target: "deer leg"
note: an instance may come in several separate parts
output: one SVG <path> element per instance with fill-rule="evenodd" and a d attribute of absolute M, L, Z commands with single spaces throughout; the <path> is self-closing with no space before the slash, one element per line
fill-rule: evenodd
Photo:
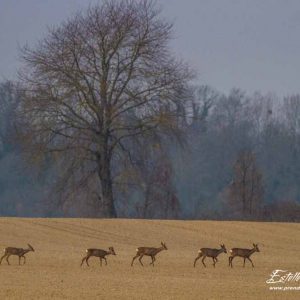
<path fill-rule="evenodd" d="M 202 262 L 204 266 L 205 268 L 206 266 L 205 264 L 204 261 L 206 257 L 205 255 L 202 260 Z"/>
<path fill-rule="evenodd" d="M 140 256 L 139 255 L 138 253 L 137 255 L 133 257 L 132 261 L 131 266 L 133 266 L 133 263 L 136 258 Z"/>
<path fill-rule="evenodd" d="M 7 256 L 6 252 L 1 258 L 0 261 L 0 265 L 2 262 L 3 258 Z"/>
<path fill-rule="evenodd" d="M 23 266 L 26 262 L 26 258 L 24 255 L 22 256 L 24 259 Z"/>
<path fill-rule="evenodd" d="M 202 255 L 202 253 L 198 253 L 200 254 L 195 258 L 194 263 L 194 268 L 195 266 L 197 261 Z"/>
<path fill-rule="evenodd" d="M 232 262 L 233 258 L 231 255 L 229 258 L 229 266 L 233 267 L 232 266 Z"/>
<path fill-rule="evenodd" d="M 142 266 L 143 266 L 143 264 L 141 260 L 143 257 L 143 256 L 142 254 L 139 258 L 139 261 Z"/>
<path fill-rule="evenodd" d="M 10 256 L 10 254 L 8 254 L 6 258 L 6 260 L 8 264 L 9 265 L 10 265 L 9 260 L 8 260 Z"/>
<path fill-rule="evenodd" d="M 230 261 L 231 267 L 233 267 L 232 260 L 233 262 L 234 257 L 235 256 L 231 257 L 229 258 L 231 258 Z"/>
<path fill-rule="evenodd" d="M 21 257 L 20 255 L 19 258 L 19 264 L 20 266 Z"/>
<path fill-rule="evenodd" d="M 80 267 L 81 265 L 82 267 L 82 263 L 83 264 L 87 257 L 86 255 L 82 260 Z"/>
<path fill-rule="evenodd" d="M 212 257 L 213 261 L 213 265 L 215 268 L 216 260 L 217 262 L 216 258 Z"/>
<path fill-rule="evenodd" d="M 88 261 L 90 258 L 90 256 L 87 256 L 86 261 L 86 263 L 89 267 Z"/>
<path fill-rule="evenodd" d="M 107 265 L 107 259 L 104 257 L 103 259 L 105 260 L 105 264 Z"/>
<path fill-rule="evenodd" d="M 150 255 L 151 259 L 150 265 L 153 264 L 153 257 L 151 256 Z"/>
<path fill-rule="evenodd" d="M 243 267 L 245 267 L 246 256 L 245 258 L 244 256 L 244 260 Z"/>
<path fill-rule="evenodd" d="M 247 259 L 251 262 L 253 269 L 254 267 L 252 260 L 249 258 L 251 257 L 247 257 Z"/>
<path fill-rule="evenodd" d="M 153 256 L 151 256 L 152 262 L 151 261 L 150 266 L 152 263 L 153 268 L 154 266 L 155 257 Z"/>

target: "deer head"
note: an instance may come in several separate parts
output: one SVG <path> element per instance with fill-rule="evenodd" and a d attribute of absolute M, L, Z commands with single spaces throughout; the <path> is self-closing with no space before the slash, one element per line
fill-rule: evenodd
<path fill-rule="evenodd" d="M 33 247 L 29 244 L 28 245 L 29 249 L 34 252 L 35 251 Z"/>
<path fill-rule="evenodd" d="M 254 244 L 253 242 L 253 246 L 256 252 L 260 252 L 259 247 L 258 249 L 258 244 Z"/>
<path fill-rule="evenodd" d="M 168 249 L 165 243 L 163 242 L 161 242 L 162 247 L 166 250 L 168 250 Z"/>
<path fill-rule="evenodd" d="M 113 247 L 109 247 L 109 250 L 112 255 L 116 255 L 116 254 Z"/>
<path fill-rule="evenodd" d="M 221 244 L 220 246 L 224 253 L 228 253 L 227 252 L 226 248 L 224 244 Z"/>

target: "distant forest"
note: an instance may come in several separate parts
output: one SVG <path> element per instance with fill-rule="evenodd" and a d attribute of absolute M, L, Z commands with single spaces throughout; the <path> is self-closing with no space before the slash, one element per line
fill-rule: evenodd
<path fill-rule="evenodd" d="M 113 168 L 116 172 L 115 191 L 117 217 L 146 218 L 174 218 L 193 219 L 295 221 L 300 221 L 300 95 L 287 96 L 282 99 L 273 94 L 263 95 L 259 93 L 249 95 L 238 89 L 233 89 L 227 96 L 208 86 L 190 87 L 189 93 L 184 95 L 186 107 L 178 109 L 177 124 L 180 128 L 180 135 L 159 142 L 141 139 L 138 144 L 126 145 L 134 149 L 130 163 L 124 161 Z M 13 83 L 4 81 L 0 87 L 0 216 L 53 217 L 67 216 L 74 217 L 101 217 L 101 208 L 93 191 L 93 185 L 84 184 L 74 191 L 60 191 L 56 184 L 64 168 L 64 164 L 57 164 L 52 156 L 37 165 L 28 162 L 27 157 L 23 152 L 23 142 L 18 139 L 18 128 L 15 118 L 21 97 Z M 69 192 L 73 195 L 64 201 L 63 196 Z"/>

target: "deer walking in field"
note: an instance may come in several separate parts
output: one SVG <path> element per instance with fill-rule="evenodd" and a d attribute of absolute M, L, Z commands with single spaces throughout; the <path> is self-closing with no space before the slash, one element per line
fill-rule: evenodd
<path fill-rule="evenodd" d="M 11 247 L 8 247 L 4 249 L 4 254 L 1 258 L 0 260 L 0 264 L 1 264 L 4 257 L 6 257 L 6 262 L 7 260 L 8 265 L 10 265 L 9 260 L 8 260 L 11 255 L 15 255 L 19 257 L 19 266 L 20 264 L 22 256 L 24 260 L 23 264 L 27 263 L 26 262 L 25 254 L 31 251 L 35 251 L 33 247 L 29 244 L 27 249 Z"/>
<path fill-rule="evenodd" d="M 259 247 L 258 249 L 258 244 L 254 244 L 253 242 L 253 248 L 251 249 L 233 248 L 230 250 L 229 265 L 229 266 L 233 267 L 232 260 L 237 256 L 242 257 L 244 258 L 244 262 L 243 267 L 245 267 L 245 262 L 247 258 L 251 263 L 253 268 L 254 266 L 252 260 L 251 261 L 250 256 L 255 252 L 260 252 Z"/>
<path fill-rule="evenodd" d="M 116 255 L 116 254 L 113 247 L 109 247 L 109 251 L 104 250 L 100 249 L 87 249 L 86 251 L 87 255 L 82 259 L 81 265 L 81 267 L 85 260 L 87 262 L 85 263 L 89 266 L 88 262 L 89 258 L 93 256 L 95 257 L 99 257 L 100 261 L 100 266 L 102 266 L 102 259 L 104 260 L 106 265 L 107 265 L 107 260 L 105 256 L 110 255 Z"/>
<path fill-rule="evenodd" d="M 153 261 L 149 264 L 153 266 L 154 266 L 155 258 L 156 255 L 163 250 L 168 250 L 166 244 L 162 242 L 161 243 L 162 246 L 158 248 L 150 247 L 138 247 L 136 250 L 137 254 L 133 257 L 131 265 L 132 266 L 135 259 L 139 257 L 139 261 L 142 266 L 143 266 L 143 264 L 141 260 L 145 254 L 145 256 L 150 256 L 152 260 Z"/>
<path fill-rule="evenodd" d="M 218 261 L 217 258 L 218 255 L 224 252 L 225 253 L 227 253 L 227 251 L 224 244 L 220 245 L 221 248 L 219 249 L 205 248 L 201 248 L 198 252 L 198 256 L 195 258 L 194 263 L 194 268 L 196 264 L 196 263 L 199 258 L 203 257 L 202 260 L 202 264 L 203 264 L 205 268 L 206 266 L 204 262 L 204 261 L 206 257 L 211 257 L 213 261 L 213 266 L 215 267 L 216 262 Z"/>

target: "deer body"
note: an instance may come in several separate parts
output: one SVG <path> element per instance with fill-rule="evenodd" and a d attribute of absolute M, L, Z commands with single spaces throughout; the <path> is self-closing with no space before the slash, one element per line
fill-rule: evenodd
<path fill-rule="evenodd" d="M 213 266 L 215 267 L 216 262 L 218 261 L 217 258 L 218 255 L 224 252 L 225 253 L 227 253 L 227 251 L 224 244 L 219 246 L 221 246 L 221 248 L 219 249 L 205 248 L 201 248 L 198 253 L 198 256 L 195 258 L 194 263 L 194 268 L 195 266 L 197 261 L 200 257 L 204 257 L 202 259 L 202 264 L 203 264 L 205 268 L 206 266 L 204 262 L 204 261 L 206 257 L 211 257 L 213 261 Z"/>
<path fill-rule="evenodd" d="M 32 246 L 28 244 L 28 248 L 24 249 L 22 248 L 8 247 L 4 249 L 4 254 L 1 258 L 0 261 L 0 265 L 5 256 L 7 261 L 8 265 L 10 265 L 9 260 L 8 260 L 11 255 L 15 255 L 19 257 L 19 264 L 20 266 L 21 258 L 25 259 L 24 260 L 23 264 L 27 263 L 26 262 L 26 259 L 25 254 L 31 251 L 35 251 L 34 250 Z"/>
<path fill-rule="evenodd" d="M 155 258 L 156 255 L 163 250 L 167 250 L 166 244 L 162 242 L 161 243 L 162 246 L 158 248 L 152 247 L 140 247 L 136 249 L 136 254 L 133 258 L 132 261 L 131 266 L 133 266 L 133 263 L 136 258 L 139 257 L 139 261 L 142 266 L 143 266 L 143 264 L 141 260 L 145 254 L 145 256 L 150 256 L 152 261 L 150 264 L 152 264 L 152 266 L 154 266 Z"/>
<path fill-rule="evenodd" d="M 93 256 L 95 257 L 99 257 L 100 261 L 100 265 L 102 266 L 102 259 L 104 259 L 106 266 L 107 264 L 107 260 L 105 256 L 110 255 L 116 255 L 116 254 L 113 247 L 109 247 L 109 251 L 104 250 L 100 249 L 93 249 L 91 248 L 86 250 L 87 255 L 82 259 L 81 265 L 81 267 L 84 262 L 85 261 L 88 266 L 89 266 L 88 262 L 89 258 Z"/>
<path fill-rule="evenodd" d="M 239 256 L 244 258 L 244 262 L 243 267 L 245 267 L 245 262 L 247 258 L 251 263 L 253 268 L 254 266 L 252 260 L 251 261 L 250 256 L 255 252 L 260 252 L 259 247 L 258 249 L 258 244 L 253 244 L 253 248 L 251 249 L 236 248 L 232 248 L 230 251 L 229 264 L 229 266 L 233 267 L 233 266 L 232 262 L 235 257 Z"/>

